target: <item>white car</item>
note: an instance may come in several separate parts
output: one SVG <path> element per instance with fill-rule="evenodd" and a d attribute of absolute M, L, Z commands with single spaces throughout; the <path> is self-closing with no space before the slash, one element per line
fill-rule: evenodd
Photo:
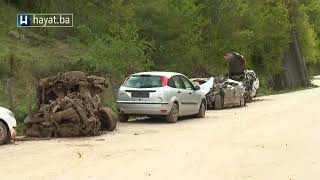
<path fill-rule="evenodd" d="M 15 129 L 17 124 L 13 112 L 5 108 L 1 107 L 0 108 L 0 145 L 9 143 L 12 139 L 15 139 L 16 133 Z"/>

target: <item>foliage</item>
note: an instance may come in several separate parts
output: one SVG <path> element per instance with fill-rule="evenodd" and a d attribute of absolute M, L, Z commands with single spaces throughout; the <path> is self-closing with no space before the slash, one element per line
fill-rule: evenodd
<path fill-rule="evenodd" d="M 320 2 L 316 0 L 258 0 L 254 1 L 238 0 L 138 0 L 108 0 L 104 1 L 90 0 L 72 0 L 68 1 L 60 0 L 5 0 L 0 2 L 0 105 L 11 107 L 22 120 L 34 103 L 34 84 L 38 79 L 60 71 L 75 70 L 83 70 L 87 72 L 110 77 L 114 89 L 130 74 L 135 72 L 153 70 L 179 71 L 191 77 L 219 75 L 226 72 L 226 63 L 223 59 L 223 55 L 227 52 L 234 51 L 240 52 L 245 56 L 248 67 L 255 70 L 262 81 L 264 90 L 268 90 L 267 81 L 282 70 L 282 55 L 287 49 L 292 39 L 292 33 L 297 33 L 301 44 L 303 53 L 308 63 L 315 64 L 320 62 Z M 25 12 L 44 13 L 74 13 L 74 28 L 16 28 L 16 14 Z M 109 104 L 110 100 L 103 100 Z"/>

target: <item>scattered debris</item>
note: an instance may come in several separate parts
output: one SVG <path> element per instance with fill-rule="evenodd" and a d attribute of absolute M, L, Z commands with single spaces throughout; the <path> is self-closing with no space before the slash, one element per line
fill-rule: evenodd
<path fill-rule="evenodd" d="M 117 122 L 117 118 L 110 108 L 103 107 L 100 98 L 105 86 L 105 78 L 94 76 L 86 76 L 85 73 L 78 71 L 72 71 L 70 72 L 62 73 L 40 80 L 37 87 L 38 111 L 30 115 L 25 122 L 26 128 L 25 134 L 30 137 L 48 138 L 51 137 L 65 137 L 88 136 L 93 136 L 100 135 L 102 130 L 103 131 L 107 130 L 112 131 L 116 128 Z"/>
<path fill-rule="evenodd" d="M 77 152 L 78 156 L 78 158 L 81 158 L 82 156 L 83 155 L 79 152 Z"/>
<path fill-rule="evenodd" d="M 252 102 L 253 98 L 255 98 L 257 96 L 260 83 L 259 84 L 259 79 L 256 74 L 253 70 L 245 70 L 244 75 L 244 79 L 242 81 L 244 85 L 245 89 L 246 100 L 248 103 Z"/>

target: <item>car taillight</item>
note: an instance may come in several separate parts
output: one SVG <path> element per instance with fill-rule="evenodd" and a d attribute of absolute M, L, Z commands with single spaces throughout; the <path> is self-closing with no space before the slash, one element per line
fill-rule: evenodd
<path fill-rule="evenodd" d="M 168 84 L 169 78 L 165 76 L 163 76 L 162 79 L 162 87 L 166 86 Z"/>

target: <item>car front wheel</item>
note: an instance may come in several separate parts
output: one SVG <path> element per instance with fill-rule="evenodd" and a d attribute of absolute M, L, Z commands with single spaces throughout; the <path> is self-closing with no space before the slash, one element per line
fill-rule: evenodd
<path fill-rule="evenodd" d="M 199 111 L 197 115 L 195 116 L 198 118 L 204 118 L 205 116 L 206 106 L 204 101 L 204 99 L 201 103 Z"/>
<path fill-rule="evenodd" d="M 0 145 L 4 144 L 9 143 L 10 139 L 7 127 L 6 126 L 3 122 L 0 121 Z"/>

